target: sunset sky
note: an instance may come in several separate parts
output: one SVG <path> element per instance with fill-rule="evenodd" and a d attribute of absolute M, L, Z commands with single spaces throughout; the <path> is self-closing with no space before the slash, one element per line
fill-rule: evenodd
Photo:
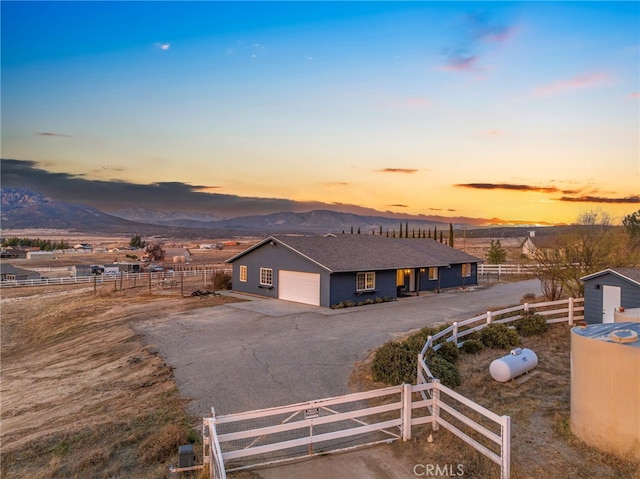
<path fill-rule="evenodd" d="M 640 208 L 640 4 L 636 2 L 345 2 L 1 2 L 2 185 L 30 187 L 58 199 L 116 209 L 135 203 L 155 209 L 204 209 L 223 216 L 328 207 L 358 211 L 349 205 L 399 213 L 546 223 L 570 222 L 583 212 L 602 208 L 616 220 Z"/>

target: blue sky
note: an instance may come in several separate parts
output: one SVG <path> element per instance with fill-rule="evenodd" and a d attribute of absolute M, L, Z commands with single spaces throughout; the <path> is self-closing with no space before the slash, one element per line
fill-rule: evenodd
<path fill-rule="evenodd" d="M 285 207 L 296 211 L 321 206 L 356 211 L 358 207 L 399 213 L 546 223 L 571 222 L 583 211 L 601 208 L 619 220 L 640 205 L 639 97 L 640 9 L 638 2 L 254 2 L 2 2 L 2 140 L 3 186 L 38 186 L 53 197 L 117 209 L 133 202 L 171 210 L 166 190 L 199 199 L 196 206 L 226 216 Z M 131 185 L 131 196 L 124 193 L 108 202 L 110 188 Z M 160 186 L 165 193 L 163 203 L 152 192 Z"/>

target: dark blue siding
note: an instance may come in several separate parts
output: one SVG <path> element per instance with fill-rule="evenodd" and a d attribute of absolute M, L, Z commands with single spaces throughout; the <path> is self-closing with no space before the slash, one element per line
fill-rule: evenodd
<path fill-rule="evenodd" d="M 621 306 L 628 308 L 640 308 L 640 286 L 630 282 L 611 273 L 607 273 L 593 278 L 584 282 L 584 316 L 585 322 L 592 324 L 602 322 L 603 318 L 602 312 L 603 308 L 603 285 L 621 287 Z"/>
<path fill-rule="evenodd" d="M 278 298 L 278 274 L 279 270 L 295 271 L 313 273 L 320 273 L 320 306 L 330 306 L 329 297 L 329 272 L 279 244 L 274 246 L 266 244 L 242 256 L 233 262 L 233 277 L 232 282 L 233 290 L 241 292 L 274 298 Z M 271 268 L 273 272 L 273 288 L 260 287 L 260 268 Z M 241 282 L 239 278 L 240 266 L 247 266 L 247 282 Z"/>
<path fill-rule="evenodd" d="M 356 272 L 340 273 L 335 273 L 331 275 L 331 298 L 330 305 L 334 305 L 346 301 L 352 301 L 356 303 L 362 302 L 368 299 L 383 298 L 391 298 L 395 299 L 397 295 L 396 278 L 396 270 L 387 270 L 383 271 L 376 271 L 376 287 L 374 292 L 356 293 Z"/>
<path fill-rule="evenodd" d="M 440 282 L 440 288 L 448 288 L 475 285 L 477 284 L 477 263 L 471 263 L 471 276 L 465 277 L 462 276 L 462 264 L 452 264 L 450 268 L 446 267 L 439 268 Z"/>

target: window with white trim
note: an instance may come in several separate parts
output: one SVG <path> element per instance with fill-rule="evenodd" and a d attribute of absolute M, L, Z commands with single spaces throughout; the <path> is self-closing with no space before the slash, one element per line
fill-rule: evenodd
<path fill-rule="evenodd" d="M 269 268 L 260 268 L 260 285 L 265 286 L 272 286 L 273 284 L 273 269 Z"/>
<path fill-rule="evenodd" d="M 247 267 L 246 265 L 242 265 L 240 266 L 239 275 L 239 280 L 242 282 L 247 282 Z"/>
<path fill-rule="evenodd" d="M 470 277 L 471 275 L 472 270 L 471 263 L 465 263 L 461 265 L 462 267 L 462 277 Z"/>
<path fill-rule="evenodd" d="M 375 289 L 375 272 L 358 272 L 356 280 L 356 291 L 366 291 Z"/>
<path fill-rule="evenodd" d="M 431 280 L 437 280 L 438 278 L 438 268 L 436 267 L 429 267 L 428 272 L 428 279 Z"/>

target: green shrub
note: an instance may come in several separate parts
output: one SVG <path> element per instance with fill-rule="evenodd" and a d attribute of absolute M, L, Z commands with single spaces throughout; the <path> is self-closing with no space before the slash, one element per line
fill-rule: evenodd
<path fill-rule="evenodd" d="M 416 378 L 417 370 L 417 358 L 418 352 L 408 347 L 405 341 L 401 342 L 395 342 L 391 341 L 386 343 L 378 349 L 372 364 L 372 374 L 375 381 L 382 382 L 393 385 L 405 383 L 414 383 Z"/>
<path fill-rule="evenodd" d="M 454 388 L 460 385 L 461 381 L 458 369 L 454 364 L 448 361 L 441 356 L 436 354 L 430 357 L 426 358 L 427 365 L 434 377 L 440 380 L 442 384 L 450 388 Z"/>
<path fill-rule="evenodd" d="M 515 321 L 514 325 L 519 334 L 525 337 L 541 335 L 549 329 L 549 325 L 544 317 L 538 314 L 531 312 L 525 312 L 519 320 Z"/>
<path fill-rule="evenodd" d="M 497 349 L 508 349 L 520 345 L 521 339 L 517 331 L 508 327 L 504 324 L 498 323 L 493 323 L 483 328 L 480 332 L 480 341 L 487 347 Z"/>
<path fill-rule="evenodd" d="M 474 339 L 468 339 L 462 344 L 461 348 L 464 353 L 473 354 L 477 353 L 484 349 L 484 344 L 480 340 Z"/>
<path fill-rule="evenodd" d="M 455 343 L 451 342 L 445 342 L 440 344 L 440 346 L 437 351 L 437 354 L 451 363 L 455 363 L 458 359 L 459 353 L 458 349 Z"/>

